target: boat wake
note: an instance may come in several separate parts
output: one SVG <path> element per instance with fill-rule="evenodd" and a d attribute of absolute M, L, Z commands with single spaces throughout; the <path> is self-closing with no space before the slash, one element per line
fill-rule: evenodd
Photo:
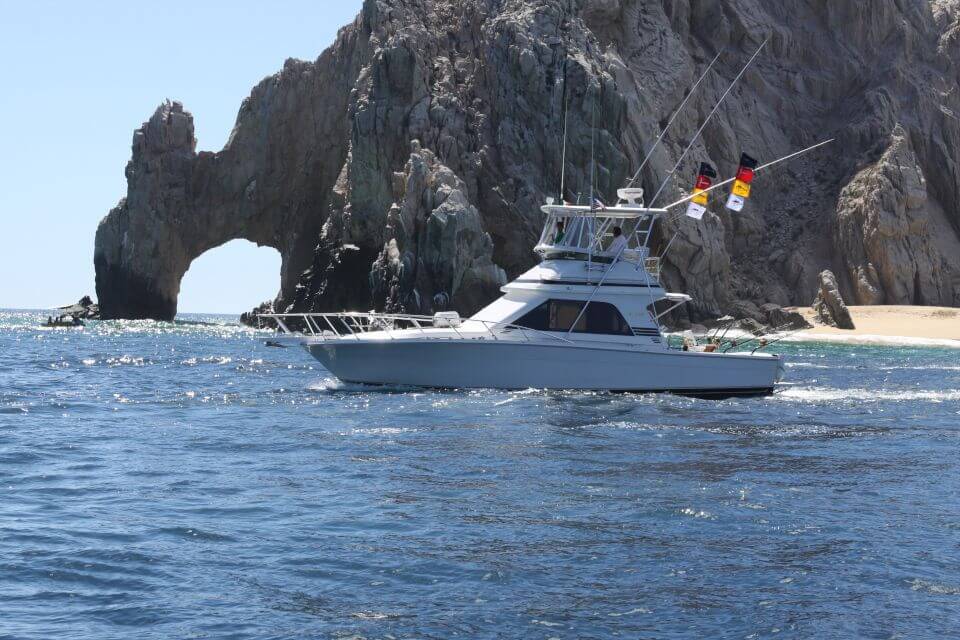
<path fill-rule="evenodd" d="M 949 402 L 960 400 L 960 390 L 922 390 L 918 389 L 902 390 L 880 389 L 846 389 L 826 387 L 788 386 L 778 389 L 770 399 L 799 402 L 875 403 L 880 402 L 921 401 L 936 403 Z"/>
<path fill-rule="evenodd" d="M 423 388 L 407 385 L 385 385 L 345 382 L 333 377 L 329 377 L 312 382 L 305 387 L 307 391 L 326 394 L 339 393 L 379 393 L 383 394 L 425 392 Z"/>

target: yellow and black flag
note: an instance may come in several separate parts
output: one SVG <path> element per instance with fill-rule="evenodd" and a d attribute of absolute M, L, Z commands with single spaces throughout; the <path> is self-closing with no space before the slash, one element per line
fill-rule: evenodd
<path fill-rule="evenodd" d="M 709 194 L 705 192 L 711 185 L 713 180 L 717 175 L 713 167 L 707 163 L 701 163 L 699 171 L 693 191 L 693 197 L 690 201 L 687 208 L 686 215 L 697 220 L 701 219 L 706 209 L 709 199 Z"/>
<path fill-rule="evenodd" d="M 736 175 L 731 192 L 726 204 L 727 208 L 738 212 L 742 210 L 747 199 L 749 198 L 751 190 L 751 185 L 758 162 L 756 160 L 745 153 L 742 153 L 739 166 Z"/>

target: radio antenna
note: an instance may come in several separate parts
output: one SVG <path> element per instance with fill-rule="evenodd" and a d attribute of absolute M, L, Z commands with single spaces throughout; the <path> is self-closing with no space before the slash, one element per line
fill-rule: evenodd
<path fill-rule="evenodd" d="M 560 188 L 559 199 L 561 206 L 564 202 L 565 184 L 565 163 L 567 143 L 567 130 L 569 103 L 569 96 L 566 92 L 566 82 L 564 76 L 564 105 L 563 128 L 562 156 L 561 165 Z"/>
<path fill-rule="evenodd" d="M 596 108 L 596 94 L 594 94 L 592 102 L 591 144 L 591 155 L 589 184 L 590 210 L 591 214 L 589 218 L 590 244 L 588 255 L 588 263 L 592 263 L 594 239 L 593 235 L 594 219 L 593 212 L 596 210 L 594 188 L 595 166 Z"/>

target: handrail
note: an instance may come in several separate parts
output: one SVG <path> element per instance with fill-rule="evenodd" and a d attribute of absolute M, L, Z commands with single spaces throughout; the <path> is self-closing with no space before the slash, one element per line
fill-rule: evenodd
<path fill-rule="evenodd" d="M 324 339 L 323 331 L 314 332 L 313 324 L 320 325 L 315 321 L 320 318 L 329 326 L 331 331 L 336 337 L 360 340 L 359 333 L 372 333 L 383 332 L 391 339 L 396 339 L 392 334 L 396 327 L 387 327 L 371 329 L 370 324 L 362 325 L 358 323 L 353 326 L 359 331 L 354 331 L 347 319 L 355 321 L 360 318 L 367 320 L 384 320 L 393 323 L 397 321 L 410 322 L 420 333 L 425 334 L 422 322 L 429 322 L 431 326 L 426 328 L 443 328 L 433 326 L 434 317 L 421 315 L 343 312 L 333 313 L 284 313 L 258 314 L 264 318 L 272 318 L 278 321 L 287 333 L 296 333 L 281 322 L 285 318 L 301 318 L 310 330 L 310 336 Z M 550 339 L 574 345 L 574 342 L 564 337 L 543 331 L 510 323 L 489 320 L 466 318 L 465 323 L 478 323 L 493 340 L 500 340 L 493 328 L 520 330 L 527 341 L 529 341 L 528 332 Z M 348 333 L 337 329 L 331 319 L 340 319 Z M 466 339 L 458 327 L 450 327 L 459 339 Z"/>

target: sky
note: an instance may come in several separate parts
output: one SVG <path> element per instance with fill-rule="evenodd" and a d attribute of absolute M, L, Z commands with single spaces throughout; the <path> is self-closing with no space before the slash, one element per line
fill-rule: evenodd
<path fill-rule="evenodd" d="M 164 3 L 129 0 L 96 0 L 91 2 L 0 0 L 0 58 L 3 62 L 0 99 L 0 308 L 47 308 L 72 302 L 87 294 L 94 296 L 93 246 L 97 224 L 126 193 L 124 169 L 129 158 L 132 135 L 164 99 L 179 100 L 193 114 L 198 150 L 219 151 L 227 140 L 241 102 L 256 83 L 280 70 L 287 57 L 314 60 L 333 42 L 338 28 L 354 20 L 362 0 L 286 0 L 281 3 L 244 0 Z M 179 312 L 238 313 L 275 296 L 279 288 L 280 257 L 277 252 L 239 239 L 212 250 L 197 258 L 182 281 Z"/>

